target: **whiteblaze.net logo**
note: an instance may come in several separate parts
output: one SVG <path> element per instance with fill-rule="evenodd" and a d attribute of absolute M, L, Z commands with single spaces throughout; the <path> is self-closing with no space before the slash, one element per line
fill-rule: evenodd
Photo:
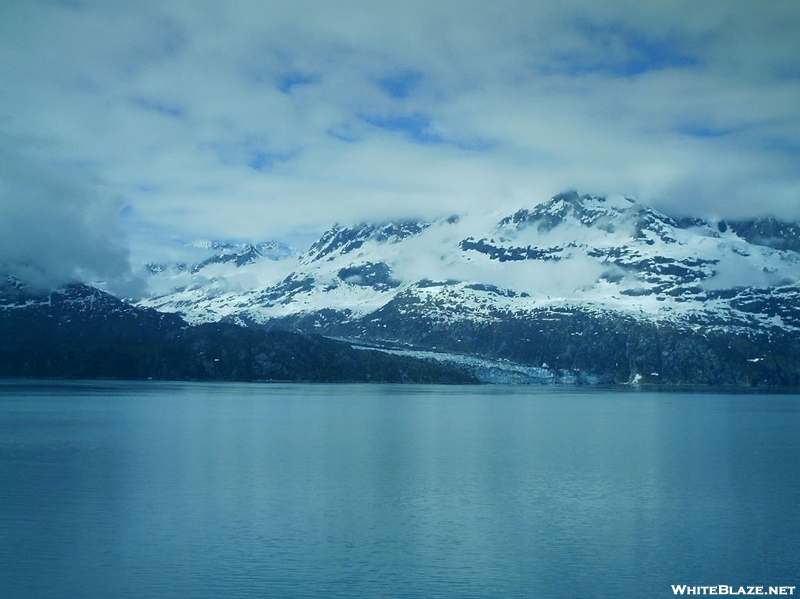
<path fill-rule="evenodd" d="M 671 585 L 672 589 L 674 595 L 777 595 L 794 595 L 795 586 L 730 586 L 726 585 L 708 586 Z"/>

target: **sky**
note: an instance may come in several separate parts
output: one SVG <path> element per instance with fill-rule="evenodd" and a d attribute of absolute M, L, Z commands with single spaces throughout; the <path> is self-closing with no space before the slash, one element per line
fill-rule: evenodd
<path fill-rule="evenodd" d="M 165 0 L 3 0 L 0 13 L 0 269 L 32 278 L 100 277 L 131 285 L 130 262 L 151 258 L 170 244 L 202 238 L 250 241 L 279 239 L 303 249 L 333 223 L 443 216 L 456 213 L 530 207 L 562 191 L 631 196 L 670 215 L 733 218 L 767 215 L 800 220 L 800 3 L 795 1 L 683 0 L 624 1 L 320 0 Z"/>

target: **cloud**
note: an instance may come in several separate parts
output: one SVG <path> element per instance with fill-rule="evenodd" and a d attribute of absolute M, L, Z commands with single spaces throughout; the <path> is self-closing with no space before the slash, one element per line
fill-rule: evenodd
<path fill-rule="evenodd" d="M 11 140 L 0 137 L 0 273 L 21 279 L 36 289 L 46 289 L 77 281 L 93 280 L 105 284 L 109 289 L 125 294 L 134 294 L 138 289 L 138 283 L 132 274 L 116 211 L 120 206 L 103 198 L 100 192 L 80 179 L 66 175 L 56 167 L 31 160 L 12 147 Z"/>
<path fill-rule="evenodd" d="M 114 197 L 122 197 L 134 209 L 136 227 L 128 230 L 140 247 L 146 227 L 178 237 L 267 238 L 375 217 L 432 216 L 495 207 L 515 208 L 535 204 L 564 189 L 632 195 L 667 212 L 726 217 L 767 214 L 800 219 L 800 112 L 800 74 L 796 62 L 800 7 L 794 2 L 610 2 L 450 1 L 428 2 L 274 1 L 105 3 L 90 1 L 70 3 L 10 1 L 0 7 L 0 131 L 35 142 L 36 161 L 91 165 Z"/>

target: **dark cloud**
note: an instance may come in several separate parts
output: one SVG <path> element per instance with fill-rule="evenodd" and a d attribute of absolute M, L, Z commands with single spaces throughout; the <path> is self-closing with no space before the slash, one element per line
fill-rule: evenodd
<path fill-rule="evenodd" d="M 24 155 L 12 148 L 9 139 L 0 137 L 0 273 L 13 276 L 38 289 L 50 288 L 76 281 L 96 281 L 117 292 L 132 294 L 136 292 L 138 283 L 132 275 L 127 251 L 117 217 L 120 205 L 101 196 L 94 186 L 53 166 Z"/>

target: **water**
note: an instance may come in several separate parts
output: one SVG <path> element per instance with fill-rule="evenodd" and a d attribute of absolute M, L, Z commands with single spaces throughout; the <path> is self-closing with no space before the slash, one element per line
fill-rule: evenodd
<path fill-rule="evenodd" d="M 787 395 L 670 394 L 497 387 L 468 387 L 0 382 L 0 597 L 194 597 L 672 597 L 671 585 L 800 585 L 800 397 Z"/>

